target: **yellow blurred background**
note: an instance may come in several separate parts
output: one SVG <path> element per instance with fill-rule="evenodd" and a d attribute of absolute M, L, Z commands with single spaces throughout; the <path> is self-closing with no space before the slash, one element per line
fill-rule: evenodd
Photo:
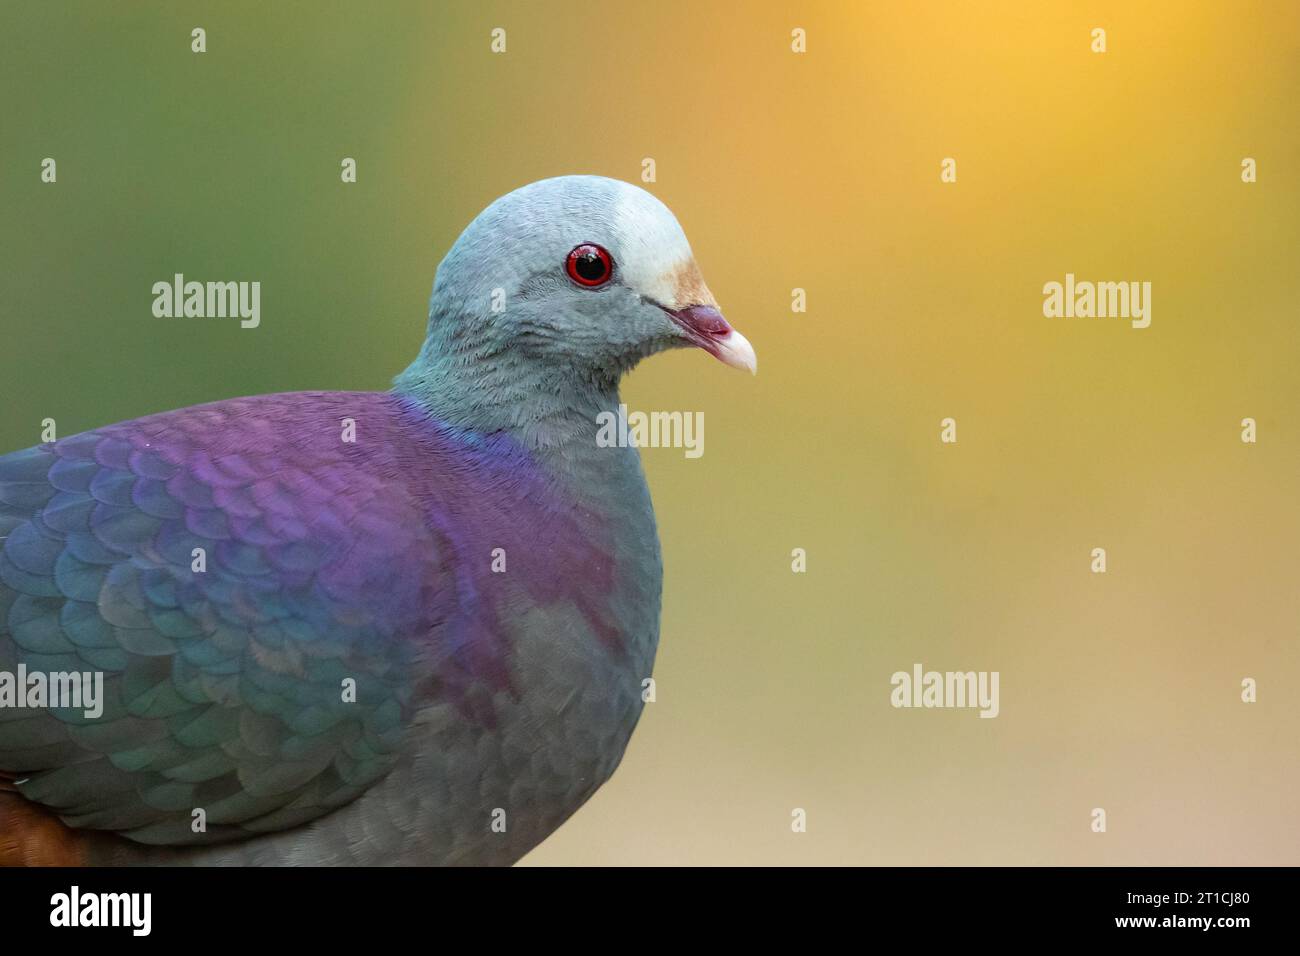
<path fill-rule="evenodd" d="M 37 443 L 41 418 L 55 417 L 62 435 L 156 411 L 237 395 L 304 389 L 382 389 L 418 350 L 435 265 L 466 223 L 491 199 L 531 180 L 583 171 L 639 182 L 644 158 L 656 160 L 654 192 L 675 211 L 728 318 L 756 344 L 761 374 L 749 380 L 694 352 L 659 356 L 630 376 L 623 395 L 632 408 L 704 411 L 705 456 L 664 448 L 643 451 L 665 550 L 665 597 L 656 694 L 613 781 L 526 861 L 539 864 L 1300 864 L 1300 431 L 1300 269 L 1300 7 L 1293 3 L 282 3 L 0 4 L 0 451 Z M 262 281 L 262 323 L 153 319 L 151 285 L 172 275 Z M 890 707 L 890 674 L 919 662 L 929 669 L 1000 671 L 1001 716 Z M 1152 322 L 1044 318 L 1042 285 L 1078 279 L 1152 282 Z M 340 183 L 341 158 L 357 158 L 358 183 Z M 42 158 L 57 158 L 58 183 L 40 183 Z M 1107 548 L 1108 573 L 1090 573 L 1092 548 Z M 1258 443 L 1240 441 L 1242 418 L 1258 420 Z M 939 442 L 944 417 L 957 420 L 957 444 Z M 791 573 L 791 549 L 807 549 L 807 573 Z M 192 28 L 207 30 L 207 53 L 190 52 Z M 1258 183 L 1241 182 L 1242 158 L 1257 160 Z M 1245 677 L 1258 680 L 1258 703 L 1240 701 Z M 944 157 L 957 160 L 957 182 L 939 181 Z M 1107 810 L 1107 833 L 1092 833 L 1092 808 Z M 489 51 L 494 27 L 506 29 L 506 53 Z M 807 811 L 807 833 L 791 832 L 792 809 Z M 793 288 L 806 289 L 807 313 L 791 312 Z M 807 53 L 791 52 L 792 29 L 806 30 Z M 1091 52 L 1096 27 L 1106 29 L 1106 53 Z"/>

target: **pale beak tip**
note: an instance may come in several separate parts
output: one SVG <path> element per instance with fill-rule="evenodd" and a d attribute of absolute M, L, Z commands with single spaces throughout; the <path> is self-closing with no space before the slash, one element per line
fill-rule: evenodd
<path fill-rule="evenodd" d="M 755 351 L 751 344 L 739 331 L 732 329 L 727 335 L 717 341 L 718 353 L 718 358 L 726 364 L 734 368 L 749 371 L 752 375 L 757 375 L 757 359 Z"/>

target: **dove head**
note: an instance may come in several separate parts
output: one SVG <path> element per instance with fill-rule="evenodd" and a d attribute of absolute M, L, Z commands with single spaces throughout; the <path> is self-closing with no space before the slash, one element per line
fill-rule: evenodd
<path fill-rule="evenodd" d="M 726 322 L 694 259 L 688 241 L 670 210 L 650 193 L 629 184 L 597 176 L 567 176 L 535 182 L 497 199 L 469 224 L 438 267 L 430 305 L 428 336 L 420 357 L 397 381 L 398 391 L 426 390 L 439 380 L 476 375 L 495 386 L 498 401 L 510 401 L 510 378 L 520 381 L 532 396 L 561 390 L 568 384 L 615 389 L 621 375 L 647 356 L 674 347 L 697 346 L 728 365 L 754 372 L 757 358 L 747 339 Z"/>

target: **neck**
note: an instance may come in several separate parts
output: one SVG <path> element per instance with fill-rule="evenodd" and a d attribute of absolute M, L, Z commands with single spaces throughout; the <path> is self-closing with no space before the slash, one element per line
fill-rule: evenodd
<path fill-rule="evenodd" d="M 455 428 L 485 433 L 507 433 L 526 448 L 537 451 L 582 443 L 594 447 L 599 413 L 616 410 L 619 402 L 617 377 L 585 372 L 573 367 L 547 367 L 514 349 L 497 350 L 462 342 L 447 342 L 431 332 L 417 360 L 394 380 L 394 391 L 412 400 L 441 421 Z"/>
<path fill-rule="evenodd" d="M 633 447 L 601 447 L 597 442 L 601 413 L 617 415 L 619 400 L 617 380 L 589 380 L 571 370 L 545 373 L 525 357 L 507 352 L 473 358 L 427 345 L 419 358 L 394 381 L 394 391 L 446 426 L 471 433 L 506 436 L 535 458 L 545 473 L 584 509 L 600 514 L 638 502 L 640 510 L 627 511 L 629 515 L 645 514 L 646 522 L 623 521 L 618 532 L 642 541 L 657 541 L 649 495 L 638 451 Z"/>

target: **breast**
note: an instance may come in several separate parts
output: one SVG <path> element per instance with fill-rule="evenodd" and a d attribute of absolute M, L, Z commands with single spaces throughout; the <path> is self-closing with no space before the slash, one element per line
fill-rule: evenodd
<path fill-rule="evenodd" d="M 430 637 L 428 661 L 435 686 L 452 675 L 497 659 L 504 665 L 498 679 L 474 683 L 455 707 L 434 692 L 407 735 L 411 761 L 395 778 L 413 807 L 412 830 L 427 835 L 399 851 L 426 861 L 509 864 L 524 855 L 578 809 L 617 768 L 641 712 L 643 687 L 651 675 L 658 638 L 662 565 L 650 499 L 635 450 L 619 449 L 591 461 L 589 449 L 570 451 L 566 479 L 558 481 L 545 458 L 517 458 L 501 477 L 491 506 L 478 505 L 473 520 L 452 528 L 440 526 L 436 515 L 448 510 L 464 517 L 472 510 L 461 489 L 441 488 L 453 504 L 434 513 L 433 528 L 453 537 L 464 571 L 458 615 Z M 475 665 L 477 645 L 495 649 Z"/>
<path fill-rule="evenodd" d="M 422 832 L 437 832 L 448 818 L 467 839 L 428 849 L 457 863 L 512 863 L 556 829 L 607 780 L 619 764 L 642 710 L 644 688 L 652 672 L 659 631 L 662 570 L 659 545 L 648 493 L 634 450 L 617 461 L 597 462 L 578 471 L 582 491 L 569 494 L 552 486 L 550 501 L 521 487 L 512 508 L 494 518 L 481 540 L 497 542 L 500 570 L 477 573 L 473 590 L 493 606 L 486 615 L 500 645 L 508 648 L 508 679 L 478 701 L 477 720 L 434 705 L 417 721 L 410 742 L 417 755 L 410 775 L 417 792 L 445 795 L 445 803 L 424 800 Z"/>

